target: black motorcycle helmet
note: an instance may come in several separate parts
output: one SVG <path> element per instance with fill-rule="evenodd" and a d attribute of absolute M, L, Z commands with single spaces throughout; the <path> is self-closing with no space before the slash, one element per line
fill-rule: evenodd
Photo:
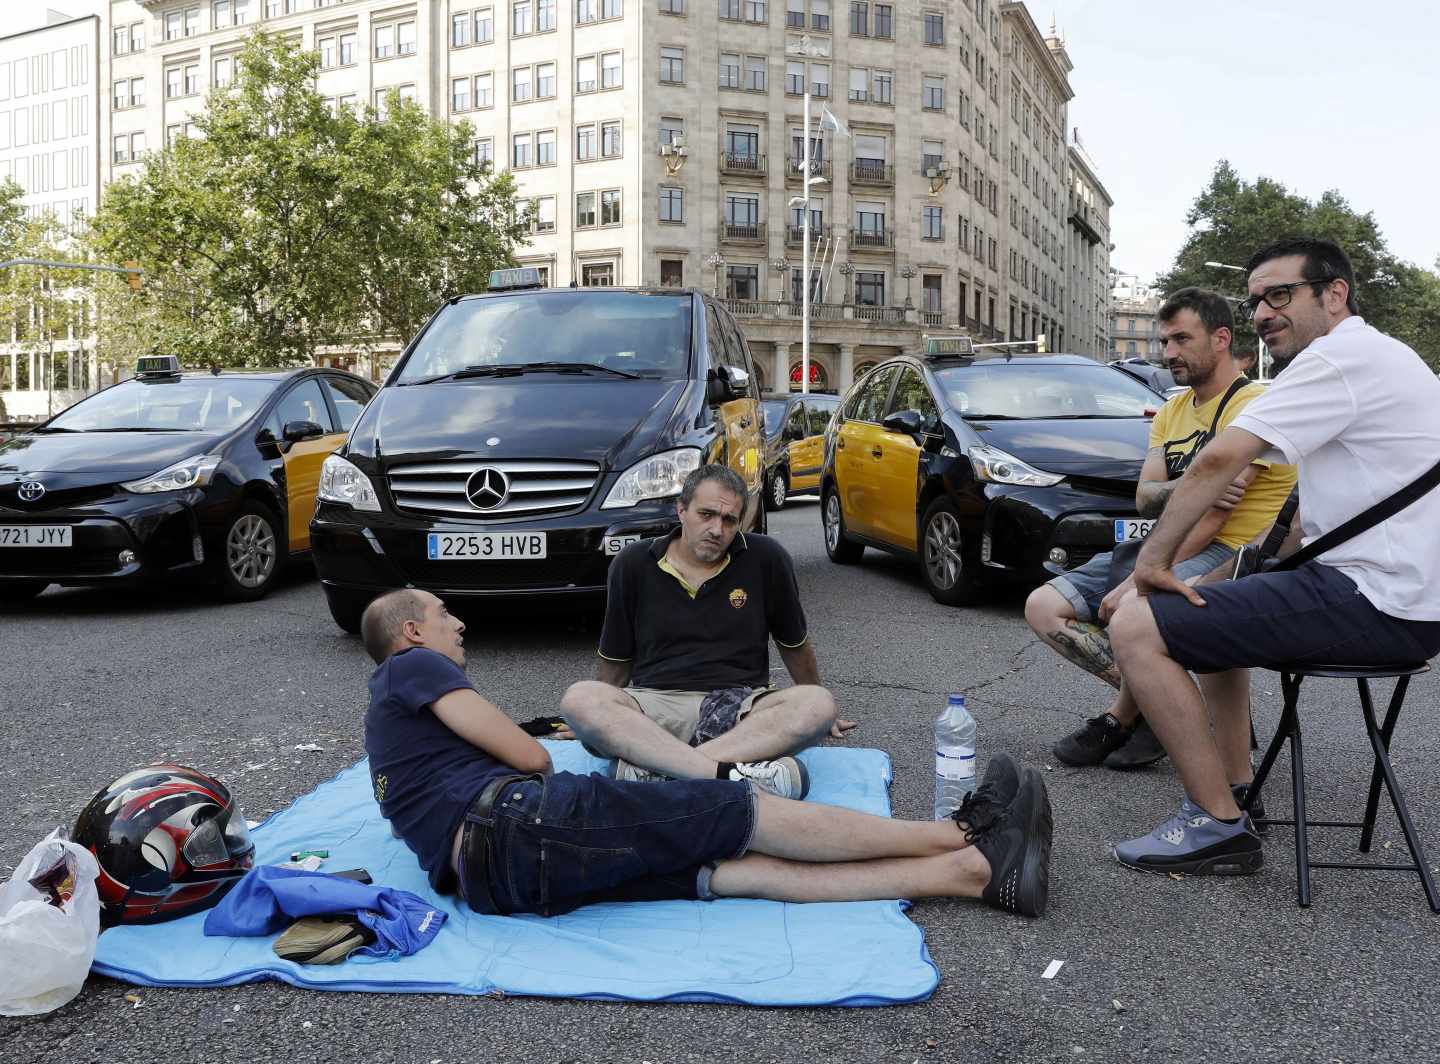
<path fill-rule="evenodd" d="M 85 807 L 75 825 L 72 839 L 95 855 L 101 870 L 97 880 L 103 925 L 160 922 L 210 908 L 252 867 L 254 849 L 244 817 L 223 783 L 195 769 L 168 763 L 148 766 L 128 773 L 101 790 Z"/>

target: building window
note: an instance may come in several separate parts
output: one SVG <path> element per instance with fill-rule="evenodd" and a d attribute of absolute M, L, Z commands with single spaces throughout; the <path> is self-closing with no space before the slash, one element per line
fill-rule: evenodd
<path fill-rule="evenodd" d="M 745 87 L 748 91 L 761 92 L 766 91 L 767 73 L 768 62 L 765 56 L 746 56 Z"/>
<path fill-rule="evenodd" d="M 452 15 L 451 38 L 451 47 L 456 48 L 468 46 L 471 42 L 471 33 L 472 23 L 469 11 Z"/>
<path fill-rule="evenodd" d="M 222 88 L 229 86 L 233 79 L 235 60 L 231 57 L 220 57 L 213 61 L 212 82 L 215 87 Z"/>
<path fill-rule="evenodd" d="M 619 225 L 621 221 L 621 191 L 617 190 L 608 190 L 600 192 L 600 225 Z"/>
<path fill-rule="evenodd" d="M 596 287 L 611 286 L 615 283 L 614 278 L 614 263 L 610 262 L 582 264 L 581 285 L 587 287 Z"/>
<path fill-rule="evenodd" d="M 512 36 L 520 36 L 527 35 L 532 32 L 531 9 L 530 0 L 515 0 L 512 4 L 511 32 Z"/>
<path fill-rule="evenodd" d="M 731 20 L 738 21 L 741 16 L 741 0 L 719 0 L 719 18 L 723 20 Z"/>
<path fill-rule="evenodd" d="M 787 0 L 786 27 L 793 29 L 804 29 L 806 24 L 805 7 L 805 0 Z"/>
<path fill-rule="evenodd" d="M 929 140 L 922 140 L 922 150 L 921 171 L 923 175 L 928 177 L 931 170 L 937 170 L 942 167 L 944 148 L 942 142 Z"/>
<path fill-rule="evenodd" d="M 726 298 L 733 300 L 759 300 L 758 272 L 758 265 L 729 265 L 726 269 Z"/>
<path fill-rule="evenodd" d="M 576 161 L 594 161 L 597 157 L 597 136 L 595 124 L 579 125 L 576 130 Z"/>
<path fill-rule="evenodd" d="M 673 259 L 662 259 L 660 263 L 660 283 L 662 287 L 683 287 L 683 260 Z"/>
<path fill-rule="evenodd" d="M 556 28 L 557 14 L 557 0 L 536 0 L 537 5 L 536 16 L 536 28 L 538 32 L 552 31 Z"/>
<path fill-rule="evenodd" d="M 922 278 L 922 310 L 928 313 L 935 314 L 941 313 L 943 309 L 943 294 L 942 290 L 943 276 L 938 274 L 925 274 Z M 962 309 L 964 297 L 962 291 L 961 298 Z"/>
<path fill-rule="evenodd" d="M 684 4 L 684 0 L 660 0 L 660 7 L 659 9 L 661 13 L 676 15 L 683 15 L 685 11 Z"/>
<path fill-rule="evenodd" d="M 738 53 L 721 53 L 719 59 L 719 87 L 724 88 L 739 88 L 741 77 L 741 60 Z"/>
<path fill-rule="evenodd" d="M 727 165 L 743 167 L 754 167 L 758 161 L 759 127 L 750 125 L 728 126 L 726 133 L 725 160 Z"/>
<path fill-rule="evenodd" d="M 660 190 L 660 206 L 659 220 L 663 222 L 680 223 L 684 222 L 684 188 L 666 186 L 662 186 Z"/>
<path fill-rule="evenodd" d="M 597 88 L 597 61 L 594 56 L 578 57 L 576 63 L 576 75 L 575 92 L 579 94 L 594 92 Z"/>
<path fill-rule="evenodd" d="M 922 81 L 922 106 L 924 110 L 944 111 L 944 76 L 924 75 Z"/>
<path fill-rule="evenodd" d="M 339 59 L 339 66 L 345 66 L 353 65 L 356 61 L 357 33 L 340 34 L 338 39 Z"/>
<path fill-rule="evenodd" d="M 866 68 L 852 68 L 850 72 L 850 81 L 848 97 L 852 102 L 865 102 L 868 98 L 869 72 Z"/>
<path fill-rule="evenodd" d="M 576 24 L 583 24 L 598 21 L 598 0 L 576 0 Z"/>
<path fill-rule="evenodd" d="M 515 68 L 512 72 L 512 101 L 517 102 L 527 101 L 531 98 L 532 84 L 532 72 L 529 66 Z"/>
<path fill-rule="evenodd" d="M 806 75 L 804 62 L 787 61 L 785 89 L 786 93 L 792 95 L 803 95 Z"/>
<path fill-rule="evenodd" d="M 183 36 L 188 38 L 200 34 L 200 7 L 192 7 L 184 11 L 184 21 Z"/>
<path fill-rule="evenodd" d="M 321 69 L 333 69 L 337 63 L 337 42 L 334 35 L 317 39 L 317 47 Z"/>
<path fill-rule="evenodd" d="M 622 127 L 619 121 L 603 122 L 601 128 L 601 153 L 604 158 L 619 158 L 622 154 Z"/>
<path fill-rule="evenodd" d="M 113 110 L 123 110 L 129 106 L 129 82 L 125 79 L 114 81 L 113 90 Z"/>
<path fill-rule="evenodd" d="M 116 163 L 124 163 L 130 161 L 129 134 L 120 134 L 113 137 L 113 161 Z"/>
<path fill-rule="evenodd" d="M 830 32 L 831 14 L 831 7 L 830 0 L 811 0 L 811 28 L 826 32 Z"/>
<path fill-rule="evenodd" d="M 684 84 L 684 68 L 685 52 L 683 48 L 662 46 L 660 50 L 660 79 L 662 83 L 675 84 Z"/>
<path fill-rule="evenodd" d="M 520 169 L 532 166 L 532 135 L 528 133 L 517 134 L 512 137 L 512 169 Z"/>
<path fill-rule="evenodd" d="M 575 209 L 575 225 L 576 229 L 594 227 L 596 223 L 596 194 L 593 192 L 577 193 Z"/>
<path fill-rule="evenodd" d="M 830 74 L 830 67 L 826 64 L 811 64 L 810 73 L 812 81 L 811 92 L 813 96 L 825 98 L 829 96 Z"/>
<path fill-rule="evenodd" d="M 556 200 L 554 196 L 539 197 L 536 202 L 537 209 L 534 228 L 536 233 L 553 233 L 556 229 Z"/>
<path fill-rule="evenodd" d="M 475 82 L 475 108 L 488 108 L 493 106 L 493 72 L 476 75 Z"/>
<path fill-rule="evenodd" d="M 925 205 L 922 209 L 922 239 L 936 241 L 943 240 L 943 230 L 942 211 L 939 206 Z"/>
<path fill-rule="evenodd" d="M 554 130 L 540 132 L 536 134 L 536 166 L 556 166 L 556 134 Z"/>
<path fill-rule="evenodd" d="M 163 38 L 167 42 L 181 38 L 182 32 L 182 13 L 178 11 L 173 11 L 166 14 L 164 23 Z"/>
<path fill-rule="evenodd" d="M 731 194 L 726 197 L 725 215 L 726 236 L 733 239 L 756 239 L 760 238 L 759 219 L 759 200 L 757 196 L 742 194 Z"/>
<path fill-rule="evenodd" d="M 659 123 L 659 144 L 663 147 L 667 146 L 676 147 L 683 145 L 684 141 L 684 118 L 662 117 Z"/>
<path fill-rule="evenodd" d="M 850 7 L 850 15 L 849 30 L 852 35 L 863 36 L 869 36 L 869 23 L 868 19 L 869 5 L 865 0 L 852 0 Z"/>
<path fill-rule="evenodd" d="M 536 68 L 536 97 L 541 99 L 552 98 L 556 95 L 556 64 L 552 62 L 538 64 Z"/>
<path fill-rule="evenodd" d="M 129 50 L 129 32 L 127 28 L 123 27 L 118 27 L 113 30 L 112 54 L 117 56 L 127 54 Z"/>
<path fill-rule="evenodd" d="M 415 54 L 417 46 L 416 22 L 412 21 L 398 23 L 397 32 L 397 50 L 399 55 L 411 55 Z"/>
<path fill-rule="evenodd" d="M 451 106 L 452 112 L 461 112 L 469 110 L 471 106 L 471 79 L 467 77 L 451 79 Z"/>
<path fill-rule="evenodd" d="M 166 127 L 166 144 L 167 148 L 173 148 L 184 136 L 184 128 L 182 124 L 174 124 Z"/>
<path fill-rule="evenodd" d="M 375 59 L 386 59 L 392 57 L 396 54 L 396 27 L 393 23 L 374 27 L 373 36 L 373 54 Z"/>
<path fill-rule="evenodd" d="M 477 138 L 474 147 L 474 160 L 476 164 L 487 169 L 493 168 L 493 137 Z"/>
<path fill-rule="evenodd" d="M 875 70 L 872 77 L 872 102 L 889 105 L 893 105 L 893 71 Z"/>
<path fill-rule="evenodd" d="M 184 95 L 196 95 L 200 93 L 199 68 L 198 63 L 185 66 L 183 71 L 184 81 Z"/>
<path fill-rule="evenodd" d="M 606 52 L 601 55 L 601 89 L 619 88 L 622 84 L 623 74 L 622 53 L 618 52 Z"/>
<path fill-rule="evenodd" d="M 885 305 L 885 275 L 881 272 L 856 272 L 856 286 L 855 301 L 857 305 L 879 307 Z"/>
<path fill-rule="evenodd" d="M 883 246 L 885 238 L 885 213 L 883 204 L 875 203 L 857 203 L 856 208 L 856 232 L 860 238 L 859 243 L 863 246 Z"/>
<path fill-rule="evenodd" d="M 230 0 L 212 0 L 212 28 L 218 29 L 231 25 Z"/>
<path fill-rule="evenodd" d="M 927 13 L 923 17 L 923 40 L 926 45 L 944 45 L 944 14 Z"/>
<path fill-rule="evenodd" d="M 601 15 L 602 19 L 615 19 L 623 17 L 623 0 L 601 0 Z"/>
<path fill-rule="evenodd" d="M 474 14 L 474 21 L 475 25 L 474 38 L 476 44 L 487 44 L 493 42 L 493 9 L 488 7 L 476 10 Z"/>
<path fill-rule="evenodd" d="M 893 4 L 878 4 L 874 4 L 874 36 L 883 39 L 893 39 Z"/>
<path fill-rule="evenodd" d="M 767 5 L 766 0 L 743 0 L 743 16 L 745 21 L 753 23 L 765 23 L 767 19 Z"/>

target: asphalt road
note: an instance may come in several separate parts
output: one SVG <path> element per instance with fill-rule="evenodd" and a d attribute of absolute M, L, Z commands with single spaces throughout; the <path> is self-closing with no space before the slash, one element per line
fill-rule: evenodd
<path fill-rule="evenodd" d="M 966 903 L 922 902 L 912 910 L 944 979 L 929 1003 L 888 1009 L 776 1009 L 308 992 L 273 984 L 210 990 L 140 990 L 140 1008 L 124 998 L 134 988 L 94 977 L 77 1001 L 42 1019 L 0 1021 L 4 1061 L 379 1061 L 819 1061 L 1156 1060 L 1179 1061 L 1435 1061 L 1440 918 L 1430 914 L 1413 875 L 1317 871 L 1313 909 L 1296 908 L 1290 832 L 1275 828 L 1260 875 L 1237 879 L 1147 877 L 1119 867 L 1108 853 L 1114 841 L 1144 832 L 1173 811 L 1180 790 L 1168 763 L 1135 775 L 1063 768 L 1047 756 L 1051 741 L 1104 706 L 1104 688 L 1047 653 L 1024 628 L 1019 595 L 967 612 L 934 605 L 907 564 L 868 551 L 861 567 L 839 569 L 825 560 L 814 501 L 798 500 L 771 523 L 795 556 L 824 678 L 861 727 L 851 743 L 884 748 L 895 761 L 895 815 L 928 816 L 932 785 L 932 721 L 950 690 L 965 690 L 978 721 L 981 758 L 999 749 L 1045 769 L 1057 821 L 1049 915 L 1034 922 Z M 73 817 L 97 788 L 126 770 L 160 758 L 198 764 L 228 781 L 252 819 L 284 806 L 359 758 L 368 663 L 358 643 L 333 627 L 314 578 L 299 572 L 264 603 L 219 607 L 201 593 L 108 594 L 56 590 L 0 620 L 0 874 L 7 875 L 34 840 Z M 565 685 L 592 672 L 596 618 L 573 610 L 518 616 L 510 609 L 469 611 L 469 672 L 480 688 L 519 719 L 553 710 Z M 1304 697 L 1311 815 L 1347 818 L 1360 807 L 1370 762 L 1351 687 L 1316 681 Z M 1433 726 L 1438 680 L 1418 680 L 1395 739 L 1396 765 L 1432 857 L 1440 865 L 1440 738 Z M 1278 718 L 1278 683 L 1257 673 L 1257 728 L 1266 736 Z M 1393 814 L 1382 810 L 1378 844 L 1387 857 L 1405 852 Z M 1326 853 L 1354 852 L 1350 832 L 1316 832 Z M 1266 793 L 1273 814 L 1289 806 L 1284 774 Z M 1053 959 L 1066 961 L 1053 981 L 1040 978 Z"/>

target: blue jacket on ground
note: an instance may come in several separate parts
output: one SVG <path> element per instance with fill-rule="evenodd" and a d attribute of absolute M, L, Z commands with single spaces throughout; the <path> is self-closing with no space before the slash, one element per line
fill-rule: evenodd
<path fill-rule="evenodd" d="M 203 928 L 206 936 L 261 936 L 281 931 L 297 918 L 308 916 L 352 914 L 378 937 L 375 943 L 355 951 L 355 955 L 384 956 L 393 951 L 410 956 L 429 944 L 446 919 L 446 914 L 409 891 L 374 886 L 324 873 L 260 865 L 247 873 L 207 915 Z"/>

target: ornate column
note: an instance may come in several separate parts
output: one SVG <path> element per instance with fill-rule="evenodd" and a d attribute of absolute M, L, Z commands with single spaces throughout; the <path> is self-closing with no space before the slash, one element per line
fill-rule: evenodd
<path fill-rule="evenodd" d="M 774 374 L 774 391 L 781 394 L 787 393 L 789 389 L 789 378 L 790 354 L 791 348 L 799 345 L 781 343 L 777 342 L 774 346 L 773 366 Z"/>
<path fill-rule="evenodd" d="M 840 344 L 838 348 L 839 352 L 839 362 L 836 386 L 839 394 L 843 395 L 850 387 L 854 379 L 854 349 L 852 344 Z"/>

